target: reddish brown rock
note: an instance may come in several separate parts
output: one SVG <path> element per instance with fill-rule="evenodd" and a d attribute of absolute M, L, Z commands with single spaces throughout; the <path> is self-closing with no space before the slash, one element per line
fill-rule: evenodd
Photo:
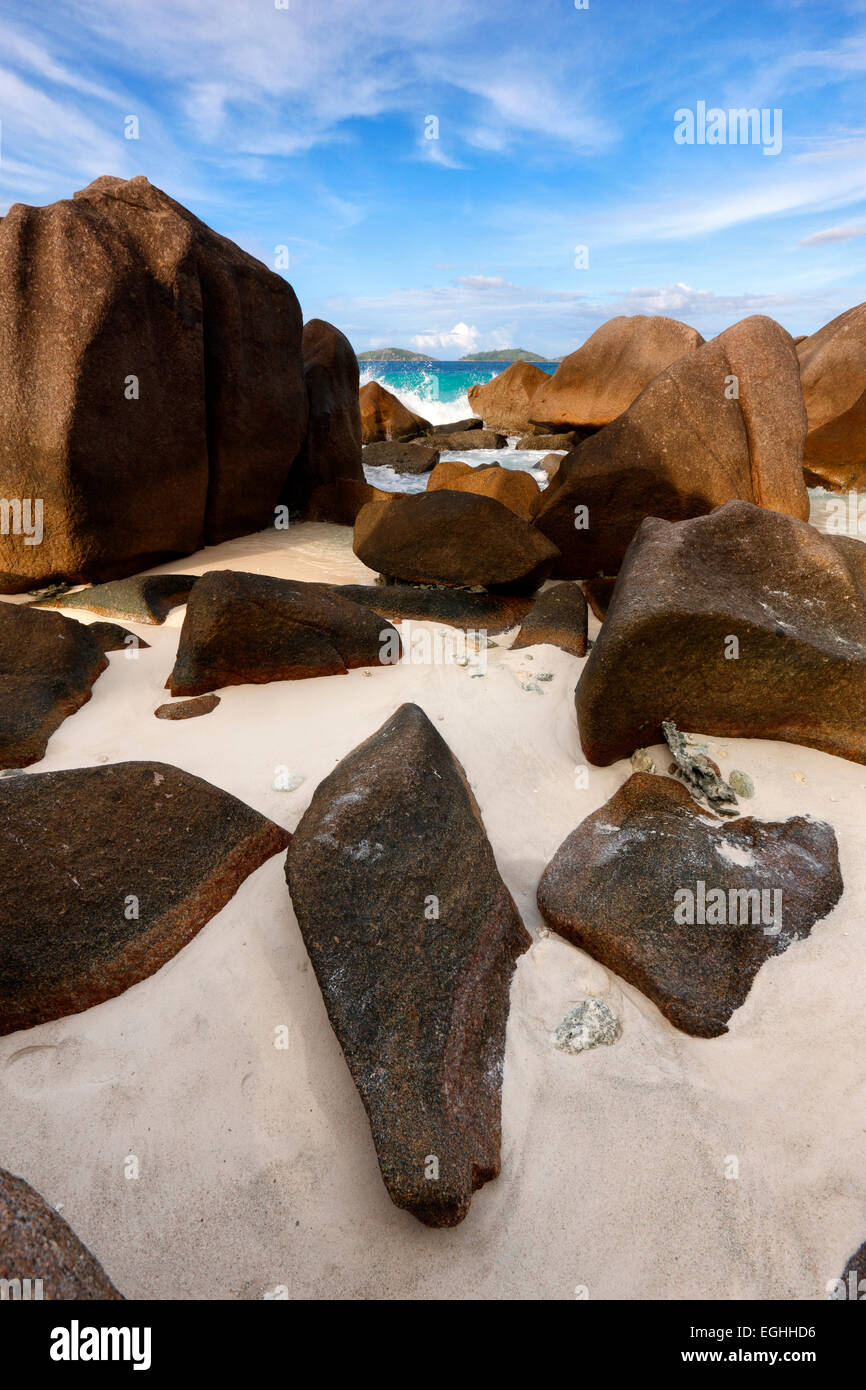
<path fill-rule="evenodd" d="M 559 577 L 584 578 L 615 574 L 641 521 L 649 515 L 676 521 L 699 515 L 736 497 L 807 520 L 810 506 L 803 479 L 802 455 L 806 424 L 796 354 L 790 336 L 772 320 L 757 315 L 732 327 L 707 344 L 689 353 L 657 376 L 627 411 L 567 455 L 536 513 L 536 525 L 558 546 L 562 557 L 555 571 Z"/>
<path fill-rule="evenodd" d="M 428 478 L 427 492 L 445 489 L 493 497 L 519 516 L 529 521 L 540 500 L 541 490 L 535 480 L 529 473 L 522 470 L 504 468 L 497 464 L 474 467 L 462 461 L 445 461 L 437 464 Z"/>
<path fill-rule="evenodd" d="M 190 592 L 197 580 L 197 576 L 180 574 L 138 576 L 64 593 L 50 595 L 34 600 L 34 606 L 67 609 L 81 609 L 108 617 L 149 624 L 162 624 L 173 608 L 186 603 Z"/>
<path fill-rule="evenodd" d="M 831 911 L 843 893 L 835 833 L 829 825 L 797 816 L 784 822 L 761 822 L 751 817 L 714 823 L 683 786 L 669 778 L 636 772 L 604 806 L 586 818 L 564 842 L 544 872 L 538 890 L 538 907 L 549 926 L 646 994 L 675 1026 L 698 1037 L 715 1037 L 726 1032 L 731 1015 L 743 1003 L 762 964 L 811 932 L 813 925 Z"/>
<path fill-rule="evenodd" d="M 397 397 L 377 382 L 373 381 L 360 388 L 359 396 L 361 416 L 363 445 L 389 440 L 404 441 L 415 438 L 431 429 L 430 423 L 407 409 Z"/>
<path fill-rule="evenodd" d="M 580 586 L 576 583 L 565 581 L 547 589 L 538 596 L 523 622 L 511 650 L 538 644 L 548 644 L 556 646 L 574 656 L 583 657 L 587 654 L 588 626 L 588 613 L 586 600 Z"/>
<path fill-rule="evenodd" d="M 629 407 L 652 380 L 673 363 L 702 344 L 704 340 L 697 331 L 678 321 L 662 316 L 619 316 L 607 322 L 594 332 L 579 349 L 563 359 L 552 377 L 546 375 L 532 401 L 530 417 L 534 422 L 552 427 L 601 426 L 608 424 Z"/>
<path fill-rule="evenodd" d="M 80 1012 L 117 995 L 159 970 L 227 903 L 247 876 L 289 843 L 289 834 L 242 802 L 197 777 L 163 763 L 129 762 L 0 780 L 0 870 L 6 885 L 0 907 L 0 1035 Z"/>
<path fill-rule="evenodd" d="M 101 643 L 85 625 L 56 613 L 41 612 L 27 606 L 0 601 L 0 768 L 22 768 L 43 758 L 49 739 L 62 722 L 90 699 L 92 683 L 109 665 Z"/>
<path fill-rule="evenodd" d="M 88 625 L 88 632 L 98 643 L 104 653 L 116 651 L 126 651 L 149 648 L 150 644 L 121 626 L 110 622 L 98 622 Z"/>
<path fill-rule="evenodd" d="M 212 694 L 160 705 L 155 711 L 155 717 L 165 720 L 180 721 L 208 714 L 214 710 L 220 703 L 220 697 Z"/>
<path fill-rule="evenodd" d="M 174 668 L 166 683 L 173 696 L 193 696 L 231 685 L 296 679 L 346 673 L 349 668 L 391 663 L 390 645 L 398 640 L 392 626 L 372 612 L 340 596 L 326 586 L 226 570 L 207 572 L 199 581 L 190 598 L 180 636 Z"/>
<path fill-rule="evenodd" d="M 398 473 L 419 474 L 428 472 L 435 467 L 439 460 L 439 447 L 430 447 L 423 442 L 380 442 L 364 446 L 363 459 L 366 467 L 387 467 Z"/>
<path fill-rule="evenodd" d="M 319 786 L 296 831 L 287 861 L 287 879 L 295 912 L 335 1032 L 368 1114 L 381 1172 L 392 1201 L 429 1226 L 454 1226 L 466 1216 L 473 1192 L 500 1172 L 501 1080 L 510 982 L 516 959 L 531 943 L 502 879 L 463 769 L 421 708 L 404 704 L 380 729 L 346 757 Z"/>
<path fill-rule="evenodd" d="M 6 1299 L 58 1301 L 98 1301 L 123 1299 L 98 1261 L 79 1239 L 65 1220 L 25 1181 L 0 1168 L 0 1280 L 8 1281 Z"/>
<path fill-rule="evenodd" d="M 42 544 L 28 545 L 24 534 L 0 534 L 0 590 L 15 592 L 57 579 L 72 581 L 111 579 L 269 524 L 288 471 L 305 437 L 307 411 L 301 364 L 301 313 L 287 282 L 206 226 L 143 177 L 124 181 L 106 176 L 69 199 L 39 209 L 15 204 L 0 223 L 0 469 L 5 497 L 43 503 Z"/>
<path fill-rule="evenodd" d="M 537 390 L 551 378 L 539 367 L 527 362 L 516 361 L 488 382 L 474 385 L 469 388 L 468 395 L 469 402 L 474 411 L 483 418 L 485 427 L 507 435 L 528 432 L 530 417 L 530 405 Z"/>
<path fill-rule="evenodd" d="M 394 580 L 446 584 L 480 585 L 526 591 L 537 587 L 547 575 L 557 555 L 556 548 L 529 523 L 492 498 L 448 489 L 400 497 L 386 504 L 367 504 L 357 516 L 354 537 L 354 552 L 370 568 Z"/>
<path fill-rule="evenodd" d="M 866 762 L 866 545 L 859 540 L 822 534 L 805 522 L 741 502 L 731 502 L 705 517 L 675 524 L 652 518 L 644 522 L 623 564 L 608 613 L 577 686 L 576 705 L 582 746 L 590 762 L 605 765 L 662 740 L 662 721 L 671 719 L 681 729 L 722 736 L 765 738 L 805 744 L 859 762 Z"/>
<path fill-rule="evenodd" d="M 315 489 L 324 486 L 340 488 L 344 481 L 361 484 L 365 482 L 361 456 L 362 445 L 358 362 L 349 340 L 334 326 L 319 318 L 305 323 L 302 336 L 304 374 L 308 407 L 308 427 L 302 450 L 291 469 L 283 498 L 293 507 L 303 510 Z"/>
<path fill-rule="evenodd" d="M 808 425 L 804 459 L 808 483 L 836 491 L 856 490 L 866 485 L 866 304 L 861 304 L 841 315 L 797 346 Z"/>
<path fill-rule="evenodd" d="M 611 602 L 616 582 L 616 576 L 600 576 L 595 578 L 582 581 L 583 590 L 593 614 L 600 621 L 604 620 Z"/>

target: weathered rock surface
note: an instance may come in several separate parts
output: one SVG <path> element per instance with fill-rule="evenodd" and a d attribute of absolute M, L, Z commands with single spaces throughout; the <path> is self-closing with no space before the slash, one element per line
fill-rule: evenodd
<path fill-rule="evenodd" d="M 427 492 L 446 489 L 493 497 L 525 520 L 530 520 L 540 502 L 541 490 L 533 477 L 523 470 L 507 469 L 498 464 L 484 465 L 476 467 L 461 461 L 445 461 L 437 464 L 428 478 Z"/>
<path fill-rule="evenodd" d="M 648 516 L 677 520 L 698 516 L 736 497 L 807 520 L 810 503 L 803 479 L 802 462 L 806 423 L 796 353 L 790 336 L 771 319 L 754 315 L 681 358 L 655 378 L 626 412 L 568 454 L 536 513 L 536 524 L 561 549 L 558 577 L 581 578 L 615 574 L 640 522 Z"/>
<path fill-rule="evenodd" d="M 182 700 L 176 703 L 166 703 L 158 706 L 154 713 L 156 717 L 164 720 L 181 721 L 211 713 L 220 703 L 220 697 L 212 694 L 199 696 L 191 699 Z"/>
<path fill-rule="evenodd" d="M 517 450 L 549 450 L 568 451 L 583 439 L 589 436 L 592 431 L 574 430 L 553 434 L 528 434 L 519 439 L 516 446 Z"/>
<path fill-rule="evenodd" d="M 483 428 L 483 420 L 478 417 L 471 417 L 459 421 L 431 426 L 427 431 L 427 435 L 449 435 Z"/>
<path fill-rule="evenodd" d="M 518 595 L 499 595 L 459 588 L 403 584 L 334 586 L 333 593 L 361 604 L 394 621 L 409 620 L 439 622 L 463 630 L 484 631 L 495 635 L 517 626 L 529 610 L 532 600 Z"/>
<path fill-rule="evenodd" d="M 87 626 L 90 634 L 97 642 L 104 653 L 116 651 L 127 651 L 133 649 L 148 649 L 150 644 L 120 625 L 108 622 L 96 622 Z"/>
<path fill-rule="evenodd" d="M 369 382 L 359 390 L 363 445 L 387 440 L 406 441 L 432 429 L 430 423 L 407 409 L 398 398 L 377 382 Z"/>
<path fill-rule="evenodd" d="M 349 340 L 335 327 L 319 318 L 305 323 L 302 336 L 303 366 L 308 408 L 308 427 L 301 453 L 293 465 L 284 492 L 284 500 L 294 508 L 303 509 L 315 488 L 322 486 L 339 486 L 342 480 L 363 483 L 361 424 L 358 362 Z"/>
<path fill-rule="evenodd" d="M 804 459 L 808 482 L 835 491 L 855 490 L 866 485 L 866 303 L 845 312 L 797 346 L 808 425 Z"/>
<path fill-rule="evenodd" d="M 284 280 L 139 176 L 130 180 L 101 177 L 72 198 L 44 207 L 12 206 L 0 224 L 0 467 L 4 496 L 43 501 L 42 544 L 29 545 L 24 534 L 0 534 L 0 591 L 17 592 L 57 579 L 77 582 L 115 578 L 269 524 L 285 480 L 305 436 L 307 408 L 302 374 L 300 309 L 292 289 Z"/>
<path fill-rule="evenodd" d="M 527 615 L 512 646 L 512 650 L 542 643 L 554 645 L 575 656 L 582 657 L 587 654 L 588 626 L 588 611 L 585 597 L 578 583 L 564 581 L 539 594 Z"/>
<path fill-rule="evenodd" d="M 677 781 L 636 772 L 604 806 L 588 817 L 568 837 L 545 870 L 538 889 L 538 905 L 548 925 L 647 995 L 676 1027 L 701 1038 L 723 1035 L 734 1011 L 745 1001 L 760 965 L 806 935 L 836 905 L 843 891 L 835 834 L 829 825 L 799 817 L 783 822 L 763 822 L 750 818 L 714 823 Z"/>
<path fill-rule="evenodd" d="M 0 1280 L 21 1281 L 19 1296 L 24 1297 L 27 1289 L 31 1300 L 40 1297 L 47 1301 L 123 1300 L 123 1296 L 114 1286 L 98 1261 L 79 1239 L 65 1220 L 24 1180 L 0 1168 Z M 38 1296 L 33 1285 L 34 1279 L 42 1282 Z M 8 1297 L 17 1297 L 11 1290 Z"/>
<path fill-rule="evenodd" d="M 742 502 L 731 502 L 705 517 L 675 524 L 652 518 L 644 521 L 619 575 L 611 605 L 577 687 L 576 703 L 582 746 L 591 762 L 608 765 L 639 747 L 661 742 L 663 720 L 673 720 L 680 728 L 713 735 L 782 739 L 866 763 L 866 545 L 859 540 L 823 535 L 807 523 Z"/>
<path fill-rule="evenodd" d="M 537 390 L 545 383 L 550 381 L 550 376 L 532 363 L 516 361 L 489 382 L 476 384 L 469 388 L 468 397 L 471 406 L 483 419 L 486 427 L 506 434 L 527 433 L 530 420 L 530 405 Z"/>
<path fill-rule="evenodd" d="M 674 362 L 701 345 L 704 340 L 698 332 L 681 322 L 662 316 L 616 316 L 597 329 L 580 348 L 563 359 L 552 376 L 545 376 L 532 400 L 530 418 L 535 422 L 553 427 L 600 426 L 608 424 L 629 407 L 651 381 Z"/>
<path fill-rule="evenodd" d="M 182 628 L 174 668 L 166 683 L 173 696 L 195 696 L 228 685 L 267 682 L 346 673 L 349 668 L 380 664 L 385 632 L 397 637 L 390 624 L 365 608 L 339 596 L 326 586 L 226 570 L 206 572 L 192 592 Z"/>
<path fill-rule="evenodd" d="M 393 580 L 519 588 L 525 591 L 537 587 L 547 575 L 557 555 L 556 548 L 529 523 L 492 498 L 450 490 L 441 490 L 396 498 L 387 504 L 369 504 L 360 511 L 355 524 L 354 551 L 367 566 Z"/>
<path fill-rule="evenodd" d="M 119 994 L 159 970 L 228 902 L 245 878 L 289 842 L 290 835 L 250 807 L 199 778 L 163 763 L 128 762 L 32 775 L 0 781 L 0 868 L 6 885 L 0 907 L 0 1035 L 79 1012 Z"/>
<path fill-rule="evenodd" d="M 107 617 L 147 624 L 161 624 L 175 607 L 185 604 L 198 577 L 184 574 L 150 576 L 136 576 L 71 592 L 38 598 L 33 605 L 42 608 L 48 607 L 82 609 Z"/>
<path fill-rule="evenodd" d="M 21 768 L 38 761 L 44 756 L 48 740 L 62 722 L 90 699 L 92 684 L 109 664 L 101 644 L 84 625 L 57 613 L 40 612 L 25 605 L 0 602 L 0 768 Z"/>
<path fill-rule="evenodd" d="M 531 943 L 502 879 L 464 772 L 421 708 L 404 704 L 374 735 L 349 754 L 319 786 L 296 831 L 287 860 L 287 878 L 296 915 L 334 1029 L 368 1113 L 382 1175 L 392 1200 L 429 1226 L 454 1226 L 467 1215 L 472 1193 L 500 1172 L 501 1079 L 510 982 L 516 959 Z"/>
<path fill-rule="evenodd" d="M 616 583 L 616 576 L 599 576 L 595 578 L 583 580 L 582 585 L 586 598 L 593 613 L 599 621 L 603 621 L 606 616 L 613 594 Z"/>
<path fill-rule="evenodd" d="M 474 428 L 467 431 L 446 434 L 426 435 L 425 442 L 443 452 L 461 452 L 479 449 L 490 450 L 507 448 L 507 438 L 502 434 L 491 430 Z"/>
<path fill-rule="evenodd" d="M 431 471 L 439 461 L 439 449 L 420 442 L 381 442 L 366 445 L 363 452 L 363 461 L 366 466 L 386 466 L 400 473 L 418 474 Z"/>

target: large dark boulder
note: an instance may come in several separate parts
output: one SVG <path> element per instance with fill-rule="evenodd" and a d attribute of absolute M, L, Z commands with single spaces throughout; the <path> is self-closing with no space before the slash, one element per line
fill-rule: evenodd
<path fill-rule="evenodd" d="M 0 779 L 0 874 L 6 884 L 0 905 L 0 1035 L 80 1012 L 119 994 L 154 973 L 182 949 L 229 900 L 249 874 L 290 842 L 288 833 L 239 800 L 195 776 L 163 763 L 128 762 Z"/>
<path fill-rule="evenodd" d="M 475 384 L 469 388 L 468 399 L 471 406 L 483 419 L 486 428 L 505 434 L 526 434 L 530 426 L 530 407 L 535 394 L 544 384 L 550 382 L 550 376 L 535 364 L 517 360 L 488 382 Z"/>
<path fill-rule="evenodd" d="M 821 534 L 808 523 L 742 502 L 731 502 L 705 517 L 679 523 L 646 519 L 626 556 L 601 631 L 577 685 L 576 704 L 581 742 L 589 761 L 606 765 L 662 738 L 662 721 L 673 720 L 679 728 L 713 735 L 780 739 L 866 763 L 866 545 L 858 540 Z"/>
<path fill-rule="evenodd" d="M 363 460 L 364 466 L 381 467 L 388 467 L 398 473 L 417 474 L 428 472 L 439 463 L 439 449 L 418 441 L 402 442 L 384 441 L 364 446 Z"/>
<path fill-rule="evenodd" d="M 15 204 L 0 222 L 0 469 L 4 498 L 42 500 L 43 540 L 34 546 L 24 534 L 0 534 L 0 591 L 15 592 L 52 580 L 108 580 L 268 525 L 306 431 L 307 408 L 301 361 L 301 313 L 293 291 L 286 282 L 140 176 L 132 180 L 102 177 L 69 200 L 38 208 Z"/>
<path fill-rule="evenodd" d="M 308 427 L 303 447 L 289 475 L 285 496 L 292 508 L 303 509 L 315 489 L 348 482 L 363 483 L 361 423 L 358 362 L 349 340 L 336 327 L 321 319 L 314 319 L 305 324 L 302 337 L 304 374 L 308 405 Z"/>
<path fill-rule="evenodd" d="M 503 881 L 463 770 L 422 709 L 409 703 L 401 708 L 321 782 L 295 833 L 287 863 L 287 879 L 298 921 L 331 1021 L 368 1113 L 382 1175 L 392 1200 L 430 1226 L 453 1226 L 466 1217 L 473 1191 L 500 1173 L 501 1081 L 510 982 L 516 957 L 531 943 Z"/>
<path fill-rule="evenodd" d="M 726 1032 L 731 1015 L 745 1001 L 760 965 L 806 935 L 837 903 L 843 892 L 835 834 L 829 825 L 797 816 L 784 822 L 763 822 L 750 818 L 714 822 L 677 780 L 636 772 L 605 805 L 585 819 L 567 838 L 545 870 L 538 889 L 538 906 L 548 925 L 650 997 L 672 1024 L 695 1036 L 714 1037 Z"/>
<path fill-rule="evenodd" d="M 754 315 L 682 357 L 653 379 L 627 411 L 566 455 L 554 481 L 546 491 L 536 514 L 536 524 L 558 546 L 562 557 L 555 571 L 560 578 L 584 578 L 615 574 L 641 521 L 649 515 L 676 521 L 699 515 L 736 497 L 807 520 L 810 513 L 802 469 L 806 424 L 796 351 L 789 335 L 771 319 Z"/>
<path fill-rule="evenodd" d="M 83 625 L 58 613 L 41 612 L 23 605 L 0 602 L 0 768 L 21 768 L 43 758 L 48 740 L 62 722 L 90 699 L 92 683 L 109 665 L 102 642 Z"/>
<path fill-rule="evenodd" d="M 530 524 L 493 498 L 445 489 L 398 497 L 385 504 L 371 502 L 359 512 L 355 523 L 354 548 L 356 555 L 372 569 L 400 581 L 474 585 L 531 590 L 545 579 L 558 554 L 554 546 Z"/>
<path fill-rule="evenodd" d="M 98 1261 L 79 1239 L 65 1220 L 25 1181 L 0 1168 L 0 1280 L 10 1281 L 6 1299 L 58 1301 L 98 1301 L 123 1299 Z"/>
<path fill-rule="evenodd" d="M 574 656 L 583 657 L 587 654 L 588 628 L 588 612 L 586 599 L 578 583 L 566 581 L 555 585 L 540 594 L 525 617 L 511 649 L 516 649 L 538 644 L 554 645 Z"/>
<path fill-rule="evenodd" d="M 804 461 L 809 485 L 819 485 L 834 491 L 856 490 L 866 485 L 866 303 L 847 311 L 797 345 L 802 387 L 808 422 Z"/>
<path fill-rule="evenodd" d="M 194 696 L 229 685 L 267 682 L 346 673 L 349 668 L 390 663 L 396 634 L 390 623 L 324 586 L 235 571 L 207 571 L 192 591 L 181 631 L 174 668 L 166 683 L 173 696 Z"/>

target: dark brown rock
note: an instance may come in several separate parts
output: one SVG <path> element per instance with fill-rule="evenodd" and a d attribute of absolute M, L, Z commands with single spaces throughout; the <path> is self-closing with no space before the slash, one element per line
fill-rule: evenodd
<path fill-rule="evenodd" d="M 419 442 L 381 442 L 365 446 L 363 453 L 363 460 L 366 467 L 375 467 L 386 466 L 399 473 L 418 474 L 431 471 L 439 461 L 439 449 Z"/>
<path fill-rule="evenodd" d="M 0 870 L 6 884 L 0 909 L 0 1035 L 79 1012 L 119 994 L 159 970 L 228 902 L 245 878 L 290 841 L 287 832 L 235 798 L 199 778 L 163 763 L 128 762 L 0 780 Z"/>
<path fill-rule="evenodd" d="M 225 686 L 346 673 L 349 668 L 389 663 L 387 634 L 397 641 L 393 627 L 370 611 L 339 596 L 325 586 L 234 571 L 207 571 L 193 590 L 182 627 L 174 669 L 166 683 L 173 696 L 194 696 Z"/>
<path fill-rule="evenodd" d="M 150 644 L 120 625 L 108 622 L 97 622 L 89 625 L 88 630 L 90 634 L 98 643 L 104 653 L 116 651 L 128 651 L 132 649 L 148 649 Z"/>
<path fill-rule="evenodd" d="M 454 422 L 430 426 L 427 432 L 428 435 L 449 435 L 483 428 L 482 418 L 474 417 Z"/>
<path fill-rule="evenodd" d="M 583 590 L 593 614 L 600 622 L 605 619 L 613 594 L 616 583 L 616 576 L 599 576 L 595 578 L 582 581 Z"/>
<path fill-rule="evenodd" d="M 858 1301 L 866 1300 L 866 1241 L 852 1256 L 843 1270 L 842 1279 L 844 1286 L 844 1293 L 838 1293 L 836 1296 Z"/>
<path fill-rule="evenodd" d="M 92 683 L 109 665 L 102 646 L 85 625 L 56 613 L 41 612 L 24 605 L 0 602 L 0 767 L 20 768 L 42 759 L 49 739 L 62 722 L 90 699 Z"/>
<path fill-rule="evenodd" d="M 384 441 L 403 441 L 412 439 L 431 430 L 430 422 L 408 410 L 396 396 L 378 383 L 373 381 L 360 388 L 359 394 L 362 428 L 362 440 L 364 445 Z"/>
<path fill-rule="evenodd" d="M 704 340 L 697 331 L 678 321 L 662 316 L 617 316 L 597 329 L 579 349 L 563 359 L 552 376 L 546 375 L 532 399 L 530 414 L 533 421 L 553 427 L 606 426 L 629 407 L 652 380 L 679 358 L 700 346 Z"/>
<path fill-rule="evenodd" d="M 340 486 L 343 480 L 359 483 L 365 482 L 361 457 L 362 444 L 358 362 L 349 340 L 335 327 L 319 318 L 305 323 L 302 336 L 304 374 L 308 406 L 308 426 L 303 448 L 291 469 L 283 498 L 292 508 L 303 509 L 316 488 L 322 486 Z"/>
<path fill-rule="evenodd" d="M 507 434 L 527 434 L 530 428 L 530 407 L 536 391 L 550 380 L 550 376 L 539 367 L 527 362 L 516 361 L 488 382 L 475 384 L 468 389 L 469 404 L 482 417 L 487 428 Z"/>
<path fill-rule="evenodd" d="M 29 546 L 21 534 L 0 535 L 0 590 L 14 593 L 51 580 L 109 580 L 269 524 L 291 465 L 305 439 L 307 406 L 302 374 L 300 309 L 290 285 L 141 177 L 98 179 L 72 198 L 39 209 L 15 204 L 0 223 L 0 469 L 5 497 L 43 500 L 42 544 Z"/>
<path fill-rule="evenodd" d="M 517 626 L 530 608 L 531 599 L 515 595 L 508 596 L 448 587 L 388 584 L 336 586 L 332 592 L 359 603 L 396 622 L 404 619 L 442 623 L 462 630 L 483 631 L 495 635 Z"/>
<path fill-rule="evenodd" d="M 298 827 L 287 860 L 287 878 L 297 918 L 334 1029 L 368 1113 L 382 1175 L 392 1200 L 429 1226 L 454 1226 L 466 1216 L 473 1191 L 500 1173 L 501 1079 L 510 983 L 516 959 L 531 943 L 500 875 L 464 771 L 421 708 L 404 704 L 374 735 L 349 754 L 319 786 Z"/>
<path fill-rule="evenodd" d="M 144 576 L 140 575 L 84 589 L 44 597 L 34 601 L 34 606 L 45 607 L 81 609 L 108 617 L 146 624 L 162 624 L 174 607 L 185 604 L 198 577 L 192 575 L 171 574 L 167 575 Z"/>
<path fill-rule="evenodd" d="M 425 441 L 443 452 L 461 452 L 479 449 L 490 450 L 507 448 L 507 438 L 498 432 L 478 429 L 471 430 L 447 434 L 427 435 Z"/>
<path fill-rule="evenodd" d="M 855 490 L 866 485 L 866 303 L 845 312 L 797 346 L 808 425 L 804 461 L 809 483 L 837 491 Z"/>
<path fill-rule="evenodd" d="M 585 430 L 573 430 L 565 432 L 546 434 L 539 433 L 526 435 L 519 439 L 516 446 L 517 450 L 533 450 L 568 451 L 595 431 Z"/>
<path fill-rule="evenodd" d="M 492 498 L 447 489 L 396 498 L 387 504 L 367 504 L 358 515 L 355 525 L 354 549 L 359 558 L 372 569 L 392 579 L 406 581 L 508 587 L 525 591 L 535 588 L 546 577 L 557 555 L 555 548 L 537 529 Z"/>
<path fill-rule="evenodd" d="M 859 540 L 823 535 L 807 523 L 742 502 L 731 502 L 705 517 L 679 523 L 645 520 L 623 564 L 608 613 L 577 686 L 576 701 L 581 742 L 589 760 L 606 765 L 662 738 L 662 721 L 673 720 L 679 728 L 713 735 L 778 739 L 803 744 L 866 763 L 866 545 Z"/>
<path fill-rule="evenodd" d="M 476 467 L 461 461 L 449 461 L 438 462 L 428 478 L 427 491 L 447 489 L 493 497 L 525 520 L 531 520 L 541 496 L 541 490 L 533 477 L 525 470 L 504 468 L 498 463 Z"/>
<path fill-rule="evenodd" d="M 699 1037 L 715 1037 L 725 1033 L 732 1014 L 745 1001 L 760 965 L 810 933 L 813 924 L 830 913 L 843 892 L 835 834 L 829 825 L 800 817 L 779 823 L 746 818 L 715 824 L 678 781 L 636 772 L 605 805 L 584 820 L 562 845 L 543 873 L 538 892 L 538 905 L 548 925 L 651 998 L 673 1025 Z M 758 899 L 742 896 L 756 890 Z"/>
<path fill-rule="evenodd" d="M 352 526 L 360 509 L 369 501 L 387 502 L 392 496 L 403 494 L 378 489 L 365 482 L 361 483 L 349 480 L 340 480 L 340 482 L 321 486 L 314 489 L 307 503 L 303 514 L 306 521 L 328 522 Z"/>
<path fill-rule="evenodd" d="M 212 694 L 184 700 L 174 703 L 161 704 L 154 712 L 156 717 L 165 720 L 178 721 L 205 715 L 213 711 L 220 703 L 220 697 Z"/>
<path fill-rule="evenodd" d="M 656 377 L 624 414 L 577 446 L 565 459 L 537 511 L 536 524 L 560 549 L 557 577 L 584 578 L 615 574 L 640 523 L 647 515 L 676 520 L 697 516 L 736 497 L 808 520 L 809 502 L 801 470 L 806 425 L 796 352 L 788 334 L 771 319 L 754 315 L 683 357 Z"/>
<path fill-rule="evenodd" d="M 540 593 L 525 618 L 512 646 L 512 650 L 538 644 L 551 644 L 577 657 L 584 657 L 587 652 L 588 616 L 586 599 L 578 583 L 564 581 Z"/>
<path fill-rule="evenodd" d="M 27 1290 L 31 1299 L 41 1298 L 46 1301 L 95 1301 L 123 1299 L 98 1261 L 79 1239 L 65 1220 L 25 1181 L 0 1168 L 0 1281 L 21 1281 L 17 1291 L 8 1291 L 7 1298 L 24 1297 Z M 36 1279 L 42 1284 L 37 1293 L 33 1284 Z"/>

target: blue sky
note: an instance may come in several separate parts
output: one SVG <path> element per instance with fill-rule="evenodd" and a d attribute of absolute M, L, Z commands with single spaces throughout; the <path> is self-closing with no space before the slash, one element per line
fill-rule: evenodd
<path fill-rule="evenodd" d="M 394 343 L 446 357 L 517 344 L 553 356 L 575 348 L 599 323 L 617 313 L 662 312 L 687 320 L 709 336 L 752 311 L 769 313 L 794 333 L 810 332 L 866 294 L 866 0 L 591 0 L 585 10 L 570 0 L 91 0 L 0 3 L 0 214 L 13 202 L 46 203 L 70 195 L 99 174 L 144 175 L 271 266 L 278 246 L 289 247 L 291 279 L 307 317 L 321 316 L 339 324 L 358 350 Z M 783 145 L 774 157 L 755 145 L 679 145 L 674 141 L 675 111 L 706 106 L 782 109 Z M 138 117 L 139 139 L 123 138 L 129 115 Z M 587 246 L 589 266 L 575 267 L 577 246 Z"/>

